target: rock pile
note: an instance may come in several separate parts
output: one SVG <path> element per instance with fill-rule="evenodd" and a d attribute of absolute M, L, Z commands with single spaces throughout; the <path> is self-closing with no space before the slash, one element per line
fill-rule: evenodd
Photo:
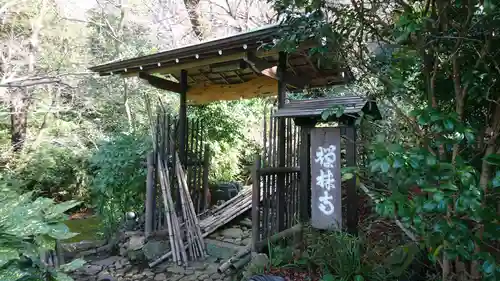
<path fill-rule="evenodd" d="M 108 276 L 112 277 L 116 281 L 207 281 L 233 281 L 229 275 L 217 273 L 217 263 L 213 260 L 209 259 L 203 262 L 192 262 L 189 267 L 183 267 L 166 263 L 151 269 L 131 264 L 126 258 L 117 256 L 112 256 L 103 260 L 91 262 L 80 269 L 72 273 L 72 277 L 76 280 L 81 281 L 98 281 Z"/>
<path fill-rule="evenodd" d="M 117 250 L 115 255 L 103 258 L 97 258 L 92 261 L 92 257 L 83 257 L 88 263 L 78 270 L 71 274 L 76 281 L 99 281 L 109 276 L 116 281 L 165 281 L 233 281 L 231 270 L 222 274 L 217 272 L 217 268 L 239 250 L 251 243 L 251 223 L 249 219 L 244 219 L 240 222 L 228 228 L 219 230 L 211 235 L 206 239 L 207 250 L 209 255 L 204 261 L 190 262 L 187 268 L 182 267 L 168 262 L 163 263 L 153 268 L 149 268 L 147 264 L 170 250 L 168 240 L 163 237 L 151 237 L 146 239 L 142 231 L 125 231 L 116 242 Z"/>

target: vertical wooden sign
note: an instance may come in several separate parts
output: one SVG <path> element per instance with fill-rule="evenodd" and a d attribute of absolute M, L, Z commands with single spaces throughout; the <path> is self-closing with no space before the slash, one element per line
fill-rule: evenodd
<path fill-rule="evenodd" d="M 312 227 L 319 229 L 338 230 L 342 228 L 341 186 L 340 153 L 340 128 L 315 128 L 311 130 L 311 182 L 311 204 L 311 221 Z"/>

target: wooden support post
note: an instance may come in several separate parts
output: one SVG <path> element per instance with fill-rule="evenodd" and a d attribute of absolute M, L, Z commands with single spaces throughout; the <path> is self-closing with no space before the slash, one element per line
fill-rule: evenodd
<path fill-rule="evenodd" d="M 310 146 L 309 142 L 310 138 L 309 131 L 310 133 L 310 128 L 305 126 L 301 128 L 300 158 L 300 176 L 299 207 L 300 218 L 302 223 L 308 223 L 310 219 L 310 205 L 311 207 L 310 198 L 311 183 L 310 178 Z"/>
<path fill-rule="evenodd" d="M 277 217 L 277 224 L 278 232 L 283 231 L 285 227 L 284 213 L 285 211 L 285 174 L 277 174 L 277 208 L 278 212 Z M 287 64 L 287 56 L 285 52 L 280 52 L 279 57 L 277 71 L 278 79 L 278 108 L 282 108 L 284 106 L 286 97 L 286 85 L 285 76 Z M 285 167 L 285 161 L 286 129 L 285 118 L 279 116 L 278 123 L 278 167 Z"/>
<path fill-rule="evenodd" d="M 260 239 L 260 207 L 259 209 L 260 201 L 260 189 L 261 191 L 260 182 L 260 176 L 259 171 L 261 167 L 261 156 L 257 154 L 255 157 L 255 162 L 254 166 L 252 170 L 252 181 L 253 185 L 252 190 L 252 251 L 257 252 L 257 244 Z M 264 224 L 268 222 L 263 222 Z"/>
<path fill-rule="evenodd" d="M 348 232 L 352 234 L 357 235 L 358 231 L 358 200 L 359 202 L 356 182 L 357 182 L 355 175 L 352 179 L 348 180 L 347 185 L 347 218 L 346 223 Z M 356 141 L 356 128 L 353 120 L 346 129 L 346 135 L 347 139 L 346 144 L 346 154 L 347 166 L 356 166 L 356 158 L 357 154 Z"/>
<path fill-rule="evenodd" d="M 208 144 L 206 144 L 204 150 L 203 172 L 202 178 L 203 194 L 203 211 L 207 210 L 210 206 L 211 203 L 209 199 L 209 182 L 208 184 L 209 177 L 210 157 L 210 148 Z"/>
<path fill-rule="evenodd" d="M 187 159 L 186 147 L 187 131 L 187 106 L 186 99 L 188 87 L 188 76 L 186 70 L 181 70 L 180 77 L 180 82 L 182 90 L 180 94 L 179 122 L 178 135 L 178 155 L 175 160 L 180 162 L 181 165 L 186 165 Z M 180 186 L 175 190 L 176 198 L 176 210 L 180 211 L 182 207 L 181 201 Z M 174 177 L 176 176 L 174 172 Z M 175 152 L 175 145 L 174 150 Z"/>
<path fill-rule="evenodd" d="M 182 90 L 180 94 L 180 98 L 179 121 L 179 128 L 178 135 L 179 141 L 179 156 L 181 164 L 185 165 L 187 161 L 186 156 L 187 158 L 186 147 L 187 123 L 187 109 L 186 96 L 188 88 L 188 76 L 186 70 L 181 70 L 180 80 L 181 88 Z"/>
<path fill-rule="evenodd" d="M 146 215 L 145 222 L 145 236 L 148 237 L 154 230 L 155 205 L 156 194 L 156 190 L 154 180 L 155 167 L 154 166 L 154 153 L 149 153 L 147 159 L 147 168 L 146 191 L 146 204 L 145 217 Z"/>

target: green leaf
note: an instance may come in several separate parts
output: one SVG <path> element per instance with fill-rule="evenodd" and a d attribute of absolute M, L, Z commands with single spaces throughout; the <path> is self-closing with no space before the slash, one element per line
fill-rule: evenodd
<path fill-rule="evenodd" d="M 454 124 L 452 120 L 451 119 L 447 119 L 443 122 L 445 123 L 443 124 L 445 129 L 451 131 L 454 129 Z"/>
<path fill-rule="evenodd" d="M 82 259 L 76 259 L 68 263 L 64 264 L 60 266 L 60 270 L 64 272 L 70 272 L 80 268 L 85 264 L 86 264 L 86 261 Z"/>
<path fill-rule="evenodd" d="M 493 187 L 500 187 L 500 171 L 497 171 L 495 176 L 492 182 Z"/>
<path fill-rule="evenodd" d="M 380 161 L 380 168 L 382 172 L 387 173 L 389 170 L 390 166 L 388 162 L 386 162 L 388 161 L 384 159 Z"/>
<path fill-rule="evenodd" d="M 361 275 L 357 275 L 354 277 L 354 281 L 364 281 L 365 280 L 363 276 Z"/>
<path fill-rule="evenodd" d="M 424 203 L 423 210 L 427 212 L 431 212 L 435 210 L 437 206 L 436 202 L 428 201 Z"/>
<path fill-rule="evenodd" d="M 58 240 L 63 240 L 71 238 L 79 234 L 70 232 L 69 228 L 63 223 L 55 223 L 57 224 L 52 224 L 50 225 L 51 229 L 49 233 L 49 236 L 54 238 Z"/>
<path fill-rule="evenodd" d="M 0 280 L 5 281 L 17 281 L 24 277 L 28 275 L 29 274 L 25 272 L 16 267 L 12 266 L 9 266 L 9 267 L 2 269 L 0 269 Z"/>
<path fill-rule="evenodd" d="M 342 181 L 344 181 L 352 179 L 354 176 L 354 174 L 352 173 L 346 173 L 342 174 Z"/>
<path fill-rule="evenodd" d="M 498 154 L 488 154 L 483 160 L 489 163 L 490 164 L 497 166 L 500 166 L 500 155 Z"/>
<path fill-rule="evenodd" d="M 335 277 L 331 274 L 326 274 L 322 276 L 321 280 L 324 281 L 334 281 L 335 279 Z"/>
<path fill-rule="evenodd" d="M 58 215 L 64 214 L 67 211 L 81 204 L 82 203 L 75 200 L 71 200 L 69 201 L 63 202 L 56 205 L 52 206 L 49 211 L 49 214 Z"/>
<path fill-rule="evenodd" d="M 482 267 L 483 272 L 487 275 L 492 275 L 495 270 L 495 264 L 490 262 L 491 261 L 484 261 Z"/>
<path fill-rule="evenodd" d="M 56 281 L 74 281 L 74 279 L 70 277 L 70 276 L 66 274 L 61 272 L 57 272 L 54 277 Z"/>
<path fill-rule="evenodd" d="M 55 239 L 54 239 L 47 235 L 40 235 L 35 238 L 35 242 L 39 245 L 41 249 L 47 250 L 51 250 L 55 249 L 56 242 Z"/>
<path fill-rule="evenodd" d="M 12 260 L 16 260 L 19 259 L 19 253 L 17 250 L 10 248 L 0 248 L 0 267 L 4 266 L 6 264 Z"/>

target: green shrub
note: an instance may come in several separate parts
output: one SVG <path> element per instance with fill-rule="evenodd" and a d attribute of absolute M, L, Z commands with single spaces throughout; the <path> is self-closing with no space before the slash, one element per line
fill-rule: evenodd
<path fill-rule="evenodd" d="M 51 144 L 46 144 L 39 147 L 35 152 L 19 156 L 14 162 L 14 167 L 10 172 L 13 178 L 19 179 L 23 181 L 23 189 L 26 191 L 33 191 L 39 195 L 52 198 L 57 201 L 78 200 L 84 202 L 89 200 L 87 169 L 87 159 L 89 151 L 86 149 L 76 149 L 72 147 L 55 146 Z"/>
<path fill-rule="evenodd" d="M 105 234 L 109 235 L 116 230 L 126 211 L 137 211 L 141 212 L 144 206 L 145 192 L 146 167 L 145 163 L 147 155 L 152 149 L 150 135 L 138 133 L 136 134 L 120 134 L 101 144 L 99 150 L 90 158 L 90 166 L 92 177 L 91 188 L 92 186 L 93 201 L 102 220 Z"/>
<path fill-rule="evenodd" d="M 8 183 L 1 181 L 0 187 L 0 280 L 5 281 L 28 280 L 47 280 L 66 281 L 72 279 L 62 272 L 80 265 L 84 262 L 80 260 L 61 266 L 61 272 L 48 267 L 40 261 L 40 251 L 55 250 L 56 240 L 63 240 L 73 237 L 76 233 L 71 233 L 66 225 L 62 221 L 66 220 L 64 212 L 80 204 L 74 200 L 57 204 L 51 199 L 40 197 L 33 200 L 33 193 L 20 193 Z"/>

